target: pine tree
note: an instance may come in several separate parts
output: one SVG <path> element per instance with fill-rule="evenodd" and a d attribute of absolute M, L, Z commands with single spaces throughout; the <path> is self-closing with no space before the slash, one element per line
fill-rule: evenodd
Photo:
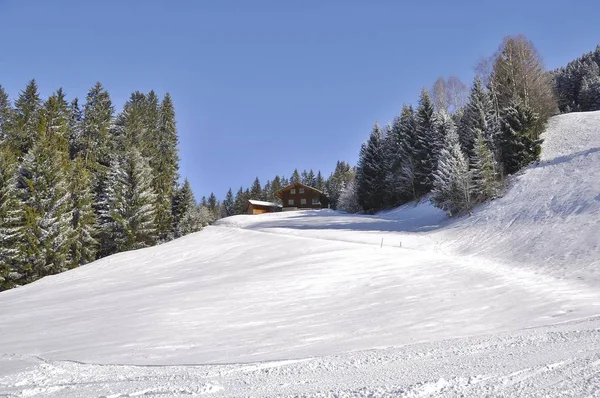
<path fill-rule="evenodd" d="M 242 187 L 240 187 L 235 197 L 235 214 L 243 214 L 246 212 L 247 202 L 244 192 Z"/>
<path fill-rule="evenodd" d="M 98 241 L 96 240 L 97 228 L 97 222 L 96 215 L 93 208 L 94 195 L 92 187 L 91 174 L 86 168 L 82 158 L 78 157 L 74 162 L 73 169 L 70 180 L 70 192 L 72 204 L 72 218 L 73 240 L 71 245 L 69 262 L 73 266 L 77 266 L 85 264 L 95 260 L 98 246 Z"/>
<path fill-rule="evenodd" d="M 219 219 L 221 213 L 220 208 L 220 204 L 217 199 L 213 192 L 210 193 L 208 200 L 208 208 L 211 214 L 210 223 L 211 224 L 217 220 Z M 262 189 L 261 192 L 262 194 Z"/>
<path fill-rule="evenodd" d="M 15 103 L 15 110 L 7 134 L 6 141 L 15 151 L 17 156 L 21 158 L 26 155 L 38 140 L 41 128 L 40 119 L 41 103 L 36 82 L 32 79 L 20 94 Z"/>
<path fill-rule="evenodd" d="M 322 175 L 321 171 L 319 170 L 316 177 L 315 182 L 315 188 L 320 191 L 323 192 L 325 192 L 326 188 L 326 182 Z"/>
<path fill-rule="evenodd" d="M 0 145 L 5 147 L 5 141 L 7 140 L 11 121 L 13 112 L 9 98 L 2 85 L 0 85 Z"/>
<path fill-rule="evenodd" d="M 272 202 L 273 198 L 273 192 L 271 182 L 267 179 L 263 188 L 261 196 L 261 200 L 266 201 Z"/>
<path fill-rule="evenodd" d="M 178 152 L 178 141 L 175 120 L 175 113 L 173 104 L 170 95 L 167 93 L 164 97 L 158 110 L 156 146 L 157 148 L 151 163 L 153 170 L 153 188 L 157 195 L 156 210 L 156 221 L 158 232 L 159 240 L 164 241 L 169 239 L 172 228 L 173 218 L 171 211 L 171 204 L 174 194 L 174 190 L 179 177 L 178 172 L 179 157 Z M 149 101 L 153 103 L 152 95 L 149 95 Z M 152 105 L 151 109 L 155 109 Z"/>
<path fill-rule="evenodd" d="M 498 133 L 498 127 L 495 122 L 496 117 L 493 103 L 490 97 L 486 91 L 480 78 L 476 78 L 471 91 L 470 97 L 461 119 L 459 134 L 460 139 L 463 150 L 468 157 L 475 156 L 475 143 L 479 131 L 488 139 L 488 144 L 492 147 Z"/>
<path fill-rule="evenodd" d="M 468 163 L 462 151 L 458 135 L 455 128 L 453 128 L 453 124 L 445 122 L 447 129 L 443 148 L 441 149 L 437 168 L 434 174 L 434 181 L 432 193 L 432 203 L 437 207 L 448 212 L 450 216 L 456 215 L 460 214 L 470 208 L 471 204 L 471 177 Z"/>
<path fill-rule="evenodd" d="M 354 172 L 350 166 L 350 165 L 343 161 L 337 161 L 335 170 L 333 171 L 326 182 L 326 192 L 330 201 L 330 205 L 332 209 L 337 209 L 337 204 L 342 191 L 349 182 L 350 181 L 354 180 Z"/>
<path fill-rule="evenodd" d="M 399 153 L 398 157 L 400 162 L 398 169 L 397 181 L 394 184 L 400 192 L 406 194 L 407 200 L 417 200 L 420 194 L 420 185 L 417 179 L 417 172 L 419 165 L 418 153 L 417 148 L 418 144 L 417 133 L 417 123 L 415 113 L 411 106 L 404 106 L 402 110 L 400 118 L 397 125 L 394 125 L 394 130 L 398 136 L 398 147 Z"/>
<path fill-rule="evenodd" d="M 471 197 L 473 202 L 481 202 L 496 197 L 501 185 L 499 181 L 500 174 L 498 165 L 493 154 L 486 141 L 481 131 L 477 131 L 477 135 L 475 145 L 475 153 L 471 161 L 472 183 L 472 192 Z"/>
<path fill-rule="evenodd" d="M 438 134 L 436 115 L 428 93 L 424 88 L 421 94 L 416 114 L 416 135 L 415 156 L 416 160 L 415 175 L 415 179 L 418 185 L 417 191 L 420 195 L 431 190 L 433 186 L 433 174 L 437 166 L 438 149 L 442 146 L 442 141 Z"/>
<path fill-rule="evenodd" d="M 276 203 L 281 200 L 279 198 L 275 197 L 275 193 L 277 192 L 285 186 L 282 184 L 282 180 L 279 176 L 275 176 L 275 177 L 272 182 L 271 185 L 272 194 L 269 200 Z"/>
<path fill-rule="evenodd" d="M 20 254 L 20 268 L 19 272 L 27 282 L 49 275 L 61 272 L 68 268 L 68 257 L 72 239 L 70 196 L 68 182 L 68 171 L 66 161 L 66 155 L 61 153 L 56 147 L 56 139 L 48 132 L 53 130 L 50 125 L 31 150 L 24 158 L 20 169 L 18 185 L 20 198 L 24 208 L 24 241 L 23 250 Z"/>
<path fill-rule="evenodd" d="M 306 185 L 311 187 L 315 187 L 316 182 L 315 179 L 315 175 L 312 169 L 307 173 L 306 178 L 305 186 Z"/>
<path fill-rule="evenodd" d="M 400 156 L 397 128 L 399 124 L 399 118 L 394 118 L 394 125 L 388 124 L 386 128 L 382 143 L 383 153 L 383 165 L 385 174 L 384 197 L 384 207 L 391 207 L 395 206 L 400 202 L 401 190 L 397 185 L 401 161 Z"/>
<path fill-rule="evenodd" d="M 357 185 L 356 190 L 359 203 L 365 211 L 375 211 L 383 208 L 384 203 L 385 170 L 383 162 L 382 131 L 376 122 L 367 143 L 362 145 L 356 175 L 356 179 Z"/>
<path fill-rule="evenodd" d="M 197 204 L 189 182 L 186 178 L 182 186 L 177 188 L 173 200 L 172 212 L 173 216 L 173 234 L 176 239 L 190 232 L 189 229 L 190 216 L 187 212 L 192 212 L 197 208 Z M 187 221 L 184 220 L 187 216 Z M 188 224 L 184 225 L 187 222 Z"/>
<path fill-rule="evenodd" d="M 531 108 L 526 106 L 520 102 L 516 102 L 504 109 L 504 115 L 502 119 L 501 134 L 499 138 L 499 147 L 501 159 L 505 173 L 512 174 L 518 171 L 523 167 L 539 159 L 541 152 L 541 146 L 543 139 L 539 138 L 537 130 L 539 126 L 538 121 L 538 116 Z"/>
<path fill-rule="evenodd" d="M 22 226 L 23 214 L 22 206 L 19 200 L 17 188 L 17 172 L 18 164 L 15 156 L 8 147 L 0 147 L 0 243 L 0 286 L 0 291 L 12 288 L 19 284 L 23 275 L 19 273 L 19 255 L 21 254 L 23 239 L 23 228 Z"/>
<path fill-rule="evenodd" d="M 227 193 L 225 198 L 222 203 L 223 215 L 224 217 L 228 217 L 234 215 L 235 213 L 235 208 L 234 210 L 235 204 L 232 189 L 230 188 Z"/>
<path fill-rule="evenodd" d="M 292 176 L 289 182 L 290 184 L 294 183 L 301 183 L 302 181 L 301 177 L 297 169 L 295 169 L 292 174 Z M 290 185 L 289 184 L 285 184 L 288 185 Z"/>
<path fill-rule="evenodd" d="M 110 155 L 112 148 L 109 133 L 112 121 L 114 110 L 110 97 L 99 81 L 88 93 L 86 98 L 86 102 L 83 109 L 82 128 L 77 146 L 77 155 L 81 155 L 87 168 L 89 168 L 94 174 L 96 180 L 101 179 L 110 163 Z"/>
<path fill-rule="evenodd" d="M 157 233 L 155 223 L 155 194 L 152 189 L 152 181 L 151 170 L 146 160 L 137 149 L 131 149 L 126 156 L 118 156 L 112 163 L 107 176 L 107 188 L 106 203 L 101 214 L 101 226 L 112 245 L 108 245 L 108 254 L 123 251 L 142 248 L 154 245 L 157 240 Z"/>
<path fill-rule="evenodd" d="M 257 176 L 254 181 L 250 190 L 251 198 L 252 199 L 256 200 L 260 200 L 262 196 L 262 186 Z"/>
<path fill-rule="evenodd" d="M 74 160 L 77 158 L 81 151 L 80 145 L 82 133 L 83 125 L 83 113 L 79 106 L 78 98 L 74 98 L 70 104 L 69 111 L 69 135 L 68 135 L 70 159 Z"/>

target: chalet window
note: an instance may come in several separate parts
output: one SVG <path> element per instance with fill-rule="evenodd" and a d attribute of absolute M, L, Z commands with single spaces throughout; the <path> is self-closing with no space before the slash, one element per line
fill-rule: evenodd
<path fill-rule="evenodd" d="M 296 194 L 296 189 L 291 189 L 290 192 L 290 194 Z"/>
<path fill-rule="evenodd" d="M 306 203 L 306 199 L 301 199 L 301 204 L 305 205 Z"/>
<path fill-rule="evenodd" d="M 294 200 L 293 199 L 289 199 L 288 201 L 288 205 L 294 205 Z"/>
<path fill-rule="evenodd" d="M 304 193 L 304 188 L 299 188 L 299 193 L 302 194 Z"/>
<path fill-rule="evenodd" d="M 313 205 L 320 204 L 319 198 L 312 198 L 312 203 Z"/>

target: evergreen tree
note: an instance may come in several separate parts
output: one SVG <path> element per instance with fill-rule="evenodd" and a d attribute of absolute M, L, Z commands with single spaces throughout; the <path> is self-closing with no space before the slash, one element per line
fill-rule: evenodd
<path fill-rule="evenodd" d="M 541 145 L 543 141 L 538 135 L 538 116 L 531 108 L 526 106 L 520 102 L 516 102 L 511 106 L 505 108 L 502 120 L 501 133 L 499 140 L 499 147 L 501 159 L 505 173 L 512 174 L 518 171 L 523 167 L 539 159 L 541 152 Z"/>
<path fill-rule="evenodd" d="M 417 190 L 418 194 L 423 194 L 431 190 L 433 186 L 433 174 L 437 167 L 437 159 L 439 150 L 443 144 L 442 137 L 439 136 L 435 111 L 427 91 L 423 88 L 416 114 L 416 132 L 415 155 L 416 160 L 415 175 L 415 180 L 417 183 Z"/>
<path fill-rule="evenodd" d="M 79 103 L 77 97 L 70 103 L 69 112 L 69 133 L 68 137 L 69 147 L 69 155 L 72 160 L 76 159 L 82 148 L 80 147 L 83 125 L 83 113 L 79 106 Z"/>
<path fill-rule="evenodd" d="M 268 199 L 271 201 L 276 203 L 281 200 L 273 195 L 285 186 L 282 184 L 282 180 L 279 176 L 275 176 L 271 184 L 272 196 Z"/>
<path fill-rule="evenodd" d="M 243 214 L 246 212 L 247 202 L 244 192 L 242 187 L 240 187 L 235 197 L 235 214 Z"/>
<path fill-rule="evenodd" d="M 0 85 L 0 145 L 4 146 L 4 144 L 8 137 L 8 132 L 13 112 L 9 98 L 2 85 Z"/>
<path fill-rule="evenodd" d="M 321 171 L 319 170 L 316 177 L 315 182 L 315 188 L 320 191 L 323 192 L 325 192 L 326 188 L 326 181 L 323 177 Z"/>
<path fill-rule="evenodd" d="M 261 200 L 265 201 L 269 201 L 272 202 L 273 200 L 273 193 L 271 181 L 267 180 L 263 188 L 261 196 Z"/>
<path fill-rule="evenodd" d="M 98 241 L 96 240 L 97 228 L 97 222 L 96 215 L 93 208 L 94 195 L 92 187 L 91 174 L 86 168 L 82 158 L 78 157 L 74 162 L 73 170 L 70 180 L 70 191 L 72 206 L 72 219 L 73 239 L 70 251 L 70 257 L 69 261 L 72 266 L 76 266 L 85 264 L 95 260 L 98 246 Z"/>
<path fill-rule="evenodd" d="M 301 183 L 302 181 L 301 177 L 297 169 L 295 169 L 292 174 L 292 176 L 289 182 L 290 183 L 285 185 L 287 185 L 295 183 Z"/>
<path fill-rule="evenodd" d="M 233 195 L 232 189 L 230 188 L 227 193 L 225 198 L 222 203 L 223 216 L 226 217 L 233 216 L 235 213 L 235 203 Z"/>
<path fill-rule="evenodd" d="M 471 197 L 473 202 L 481 202 L 496 197 L 501 185 L 499 181 L 500 174 L 498 165 L 496 161 L 493 153 L 489 147 L 481 131 L 477 131 L 477 136 L 475 144 L 475 153 L 471 161 L 472 183 L 472 192 Z"/>
<path fill-rule="evenodd" d="M 171 211 L 171 204 L 174 194 L 175 187 L 179 177 L 178 172 L 179 157 L 178 152 L 178 142 L 174 107 L 170 95 L 167 93 L 164 97 L 158 109 L 156 146 L 157 148 L 154 157 L 151 161 L 151 166 L 153 169 L 153 188 L 157 195 L 156 208 L 156 222 L 158 230 L 158 236 L 161 241 L 168 240 L 172 229 L 173 219 Z M 150 102 L 153 103 L 152 95 L 149 95 Z M 150 109 L 155 109 L 153 105 Z"/>
<path fill-rule="evenodd" d="M 362 145 L 356 175 L 356 181 L 357 183 L 356 190 L 359 203 L 364 210 L 373 211 L 383 208 L 384 203 L 385 170 L 383 162 L 382 131 L 376 122 L 367 143 Z"/>
<path fill-rule="evenodd" d="M 337 204 L 342 191 L 349 182 L 354 179 L 354 172 L 350 166 L 350 165 L 343 161 L 337 161 L 335 170 L 331 174 L 326 183 L 326 191 L 330 201 L 330 205 L 332 209 L 337 209 Z"/>
<path fill-rule="evenodd" d="M 123 251 L 142 248 L 154 245 L 157 239 L 157 233 L 155 225 L 155 194 L 152 189 L 152 181 L 151 170 L 148 163 L 137 149 L 131 149 L 126 156 L 119 156 L 112 163 L 108 175 L 107 193 L 105 210 L 101 213 L 101 225 L 112 244 L 107 253 Z"/>
<path fill-rule="evenodd" d="M 17 172 L 18 164 L 15 156 L 8 147 L 0 147 L 0 243 L 0 286 L 0 291 L 12 288 L 18 285 L 23 276 L 19 271 L 19 256 L 24 248 L 21 246 L 23 242 L 23 225 L 22 227 L 23 213 L 22 206 L 18 197 L 17 184 Z"/>
<path fill-rule="evenodd" d="M 96 180 L 102 180 L 107 168 L 110 163 L 110 155 L 112 147 L 109 135 L 111 125 L 114 111 L 110 97 L 99 81 L 88 93 L 86 98 L 86 102 L 83 109 L 82 128 L 79 138 L 79 142 L 75 145 L 77 148 L 77 155 L 81 155 L 87 168 L 89 168 L 94 174 Z"/>
<path fill-rule="evenodd" d="M 177 188 L 174 195 L 172 208 L 173 222 L 173 234 L 176 239 L 190 232 L 190 227 L 193 223 L 194 215 L 198 215 L 198 206 L 189 182 L 186 178 L 182 186 Z"/>
<path fill-rule="evenodd" d="M 306 181 L 305 185 L 312 187 L 315 187 L 316 182 L 315 179 L 315 175 L 312 169 L 307 173 L 306 177 Z"/>
<path fill-rule="evenodd" d="M 250 199 L 259 200 L 261 200 L 262 194 L 262 186 L 257 176 L 254 181 L 250 190 Z"/>
<path fill-rule="evenodd" d="M 398 159 L 400 163 L 396 168 L 398 170 L 397 179 L 394 185 L 400 192 L 406 194 L 407 200 L 417 200 L 420 194 L 420 185 L 417 179 L 417 172 L 419 165 L 418 153 L 417 148 L 418 144 L 417 131 L 417 124 L 415 112 L 411 106 L 404 106 L 397 124 L 394 125 L 394 130 L 398 137 L 398 148 L 399 152 Z"/>
<path fill-rule="evenodd" d="M 40 121 L 41 102 L 35 80 L 31 80 L 25 89 L 20 94 L 15 103 L 15 110 L 7 134 L 6 141 L 15 151 L 17 156 L 21 158 L 27 154 L 37 141 L 41 130 Z"/>
<path fill-rule="evenodd" d="M 20 196 L 24 209 L 23 226 L 24 224 L 22 251 L 19 255 L 20 265 L 19 272 L 27 282 L 66 270 L 68 266 L 68 257 L 72 239 L 70 199 L 66 158 L 57 148 L 55 137 L 47 132 L 53 131 L 51 124 L 42 135 L 39 140 L 24 158 L 20 169 L 18 185 Z"/>
<path fill-rule="evenodd" d="M 441 149 L 437 168 L 434 174 L 434 181 L 432 193 L 432 203 L 437 207 L 448 212 L 450 216 L 457 215 L 469 209 L 471 205 L 471 177 L 467 160 L 462 151 L 458 135 L 452 123 L 445 121 L 443 122 L 447 127 L 446 134 L 443 148 Z"/>
<path fill-rule="evenodd" d="M 492 145 L 495 140 L 498 133 L 498 127 L 495 122 L 496 118 L 495 111 L 491 98 L 486 91 L 480 78 L 476 78 L 472 88 L 469 100 L 462 116 L 459 134 L 460 139 L 463 150 L 468 157 L 475 156 L 475 142 L 479 133 L 488 138 L 488 145 Z"/>

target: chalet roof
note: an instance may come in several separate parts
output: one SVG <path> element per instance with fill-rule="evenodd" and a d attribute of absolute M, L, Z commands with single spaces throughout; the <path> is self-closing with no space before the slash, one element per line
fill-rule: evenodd
<path fill-rule="evenodd" d="M 297 182 L 286 186 L 282 188 L 274 193 L 275 196 L 281 198 L 280 194 L 283 192 L 293 188 L 304 188 L 318 193 L 322 195 L 326 195 L 323 192 L 313 187 Z"/>
<path fill-rule="evenodd" d="M 280 205 L 275 203 L 263 201 L 255 200 L 249 199 L 251 200 L 248 200 L 250 204 L 259 206 L 272 207 L 283 207 Z"/>

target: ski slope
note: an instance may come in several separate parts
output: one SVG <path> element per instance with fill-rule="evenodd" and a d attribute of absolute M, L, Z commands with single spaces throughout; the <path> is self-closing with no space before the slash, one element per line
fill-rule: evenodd
<path fill-rule="evenodd" d="M 79 268 L 0 294 L 0 396 L 62 397 L 201 396 L 404 397 L 431 396 L 600 396 L 600 159 L 600 112 L 563 115 L 553 118 L 545 137 L 542 160 L 511 179 L 505 196 L 475 210 L 472 216 L 453 221 L 427 203 L 409 205 L 374 216 L 349 215 L 327 210 L 230 217 L 202 231 L 156 247 L 114 255 Z"/>

